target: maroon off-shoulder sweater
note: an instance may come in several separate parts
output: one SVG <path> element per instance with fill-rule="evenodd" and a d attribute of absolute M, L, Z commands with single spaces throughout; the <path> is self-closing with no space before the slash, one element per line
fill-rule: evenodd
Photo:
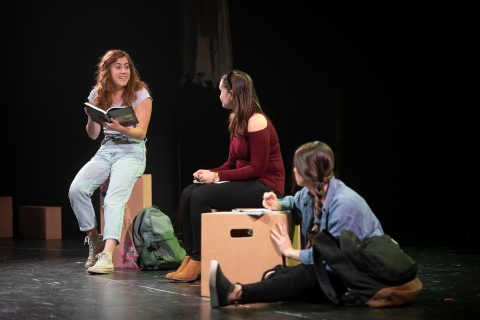
<path fill-rule="evenodd" d="M 217 172 L 221 181 L 252 180 L 257 180 L 276 191 L 284 195 L 285 175 L 285 171 L 277 132 L 271 123 L 267 120 L 267 127 L 263 130 L 252 132 L 247 132 L 242 138 L 230 137 L 229 158 L 222 166 L 216 168 L 210 169 L 210 171 Z"/>

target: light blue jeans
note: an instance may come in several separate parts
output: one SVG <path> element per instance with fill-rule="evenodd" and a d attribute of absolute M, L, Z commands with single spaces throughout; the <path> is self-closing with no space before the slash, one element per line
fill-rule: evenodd
<path fill-rule="evenodd" d="M 106 136 L 99 149 L 91 160 L 87 162 L 77 174 L 70 187 L 68 196 L 73 210 L 77 218 L 81 232 L 94 229 L 97 225 L 91 197 L 95 190 L 101 186 L 106 180 L 110 179 L 103 206 L 105 223 L 103 235 L 103 239 L 115 239 L 119 244 L 122 229 L 125 205 L 131 194 L 134 184 L 143 173 L 146 165 L 146 148 L 144 140 L 138 140 L 120 136 Z"/>

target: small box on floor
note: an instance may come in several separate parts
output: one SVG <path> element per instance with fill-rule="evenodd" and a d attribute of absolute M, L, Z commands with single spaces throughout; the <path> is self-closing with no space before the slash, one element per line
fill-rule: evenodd
<path fill-rule="evenodd" d="M 13 218 L 12 201 L 12 197 L 0 197 L 0 237 L 13 237 Z"/>
<path fill-rule="evenodd" d="M 18 215 L 19 236 L 22 237 L 42 239 L 50 240 L 51 239 L 62 239 L 62 230 L 61 207 L 45 206 L 19 206 Z"/>

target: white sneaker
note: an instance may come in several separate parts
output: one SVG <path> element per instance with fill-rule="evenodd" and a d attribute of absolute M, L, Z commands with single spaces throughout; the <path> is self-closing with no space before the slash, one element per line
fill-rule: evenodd
<path fill-rule="evenodd" d="M 112 262 L 112 253 L 106 252 L 102 252 L 96 255 L 96 257 L 97 261 L 96 262 L 93 266 L 88 268 L 87 271 L 91 273 L 98 273 L 102 274 L 109 273 L 113 273 L 114 271 L 114 266 Z"/>

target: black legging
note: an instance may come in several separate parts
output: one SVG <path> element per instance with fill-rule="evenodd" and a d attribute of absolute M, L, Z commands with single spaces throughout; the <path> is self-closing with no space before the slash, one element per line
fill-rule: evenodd
<path fill-rule="evenodd" d="M 288 300 L 315 302 L 326 302 L 330 301 L 323 293 L 318 282 L 316 275 L 315 270 L 313 265 L 300 264 L 297 266 L 292 266 L 277 270 L 273 276 L 265 280 L 256 283 L 248 284 L 242 284 L 242 299 L 238 302 L 242 304 L 264 302 L 276 302 Z M 346 288 L 342 282 L 331 271 L 326 271 L 336 292 L 346 292 Z"/>
<path fill-rule="evenodd" d="M 186 255 L 191 257 L 191 259 L 201 261 L 201 214 L 212 212 L 212 208 L 218 211 L 230 211 L 235 208 L 262 208 L 263 197 L 264 193 L 273 191 L 280 198 L 284 196 L 255 180 L 249 181 L 234 181 L 217 184 L 193 184 L 187 187 L 182 191 L 181 202 L 181 214 L 182 228 L 184 236 L 184 247 L 186 251 Z"/>

